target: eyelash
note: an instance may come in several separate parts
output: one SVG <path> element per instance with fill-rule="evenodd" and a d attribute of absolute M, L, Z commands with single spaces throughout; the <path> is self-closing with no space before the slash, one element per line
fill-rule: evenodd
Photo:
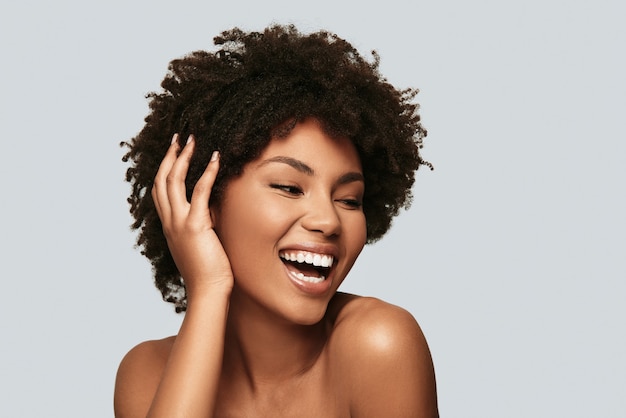
<path fill-rule="evenodd" d="M 295 186 L 280 184 L 271 184 L 270 187 L 274 189 L 282 191 L 290 195 L 297 196 L 302 195 L 303 191 L 299 187 Z M 358 200 L 354 199 L 341 199 L 337 201 L 346 205 L 351 209 L 360 209 L 363 203 Z"/>
<path fill-rule="evenodd" d="M 289 194 L 294 196 L 302 194 L 302 190 L 296 186 L 287 185 L 279 184 L 272 184 L 269 186 L 275 189 L 283 191 Z"/>
<path fill-rule="evenodd" d="M 349 208 L 354 209 L 359 209 L 362 207 L 362 203 L 360 201 L 352 199 L 343 199 L 338 201 L 348 206 Z"/>

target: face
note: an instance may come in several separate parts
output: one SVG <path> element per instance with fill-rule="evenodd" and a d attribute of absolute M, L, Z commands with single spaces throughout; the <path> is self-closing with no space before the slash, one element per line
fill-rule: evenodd
<path fill-rule="evenodd" d="M 245 166 L 243 174 L 229 182 L 219 208 L 212 208 L 215 229 L 229 257 L 235 278 L 235 286 L 230 309 L 237 309 L 246 304 L 275 314 L 289 321 L 300 324 L 314 324 L 322 319 L 329 301 L 347 274 L 365 244 L 366 236 L 366 224 L 362 206 L 364 186 L 361 164 L 356 150 L 350 140 L 332 138 L 326 135 L 314 119 L 297 124 L 288 137 L 272 139 L 259 157 Z"/>

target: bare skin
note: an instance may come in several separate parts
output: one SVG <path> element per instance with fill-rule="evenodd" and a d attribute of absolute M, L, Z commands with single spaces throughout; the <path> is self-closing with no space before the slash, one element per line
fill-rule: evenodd
<path fill-rule="evenodd" d="M 221 207 L 207 206 L 220 159 L 213 158 L 194 190 L 191 203 L 186 202 L 184 180 L 195 143 L 192 138 L 177 157 L 178 145 L 173 143 L 157 173 L 153 195 L 171 253 L 185 281 L 188 294 L 188 309 L 178 335 L 161 340 L 145 342 L 130 350 L 119 367 L 115 391 L 115 409 L 117 418 L 152 417 L 438 417 L 434 373 L 428 346 L 417 323 L 408 312 L 382 301 L 336 292 L 365 243 L 365 219 L 360 205 L 364 188 L 358 155 L 349 140 L 329 138 L 313 119 L 297 125 L 287 138 L 272 140 L 260 157 L 247 165 L 242 175 L 229 183 Z M 296 254 L 332 256 L 332 267 L 315 269 L 284 259 Z"/>

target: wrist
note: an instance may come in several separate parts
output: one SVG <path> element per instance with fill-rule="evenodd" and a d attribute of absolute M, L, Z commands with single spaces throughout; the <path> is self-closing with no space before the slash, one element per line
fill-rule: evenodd
<path fill-rule="evenodd" d="M 232 292 L 233 284 L 233 277 L 227 277 L 219 280 L 214 280 L 209 283 L 196 283 L 192 285 L 186 283 L 187 303 L 188 305 L 192 303 L 202 303 L 203 301 L 207 301 L 213 303 L 221 299 L 229 299 Z"/>

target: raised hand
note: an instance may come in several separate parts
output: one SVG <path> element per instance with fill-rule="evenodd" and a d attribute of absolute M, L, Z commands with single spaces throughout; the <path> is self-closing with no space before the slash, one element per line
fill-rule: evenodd
<path fill-rule="evenodd" d="M 211 191 L 219 168 L 219 153 L 215 151 L 203 174 L 195 185 L 190 204 L 186 198 L 185 180 L 191 157 L 195 147 L 195 138 L 190 134 L 186 144 L 178 156 L 177 155 L 179 149 L 178 136 L 176 133 L 156 175 L 152 195 L 171 254 L 185 282 L 189 304 L 195 292 L 207 290 L 216 286 L 232 289 L 233 277 L 230 263 L 221 243 L 213 228 L 213 223 L 208 203 L 211 195 Z"/>

